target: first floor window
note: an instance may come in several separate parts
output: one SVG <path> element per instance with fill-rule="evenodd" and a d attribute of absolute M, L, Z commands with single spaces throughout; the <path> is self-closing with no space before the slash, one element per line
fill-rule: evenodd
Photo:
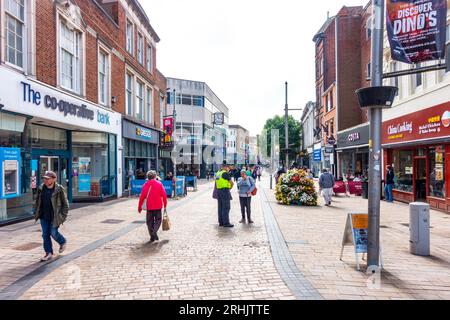
<path fill-rule="evenodd" d="M 143 120 L 143 116 L 144 98 L 144 86 L 141 82 L 137 82 L 136 102 L 136 118 L 140 120 Z"/>
<path fill-rule="evenodd" d="M 108 104 L 109 96 L 109 62 L 108 55 L 102 51 L 100 51 L 99 58 L 99 64 L 98 68 L 99 72 L 99 100 L 101 104 L 106 105 Z"/>
<path fill-rule="evenodd" d="M 81 57 L 81 33 L 70 27 L 63 21 L 61 22 L 60 43 L 60 64 L 61 62 L 60 72 L 61 86 L 66 89 L 68 89 L 77 93 L 81 93 L 81 84 L 82 72 L 80 55 Z"/>
<path fill-rule="evenodd" d="M 5 0 L 5 27 L 6 61 L 21 68 L 24 66 L 24 44 L 25 22 L 25 5 L 24 0 Z"/>
<path fill-rule="evenodd" d="M 150 123 L 152 123 L 153 115 L 153 107 L 152 109 L 153 101 L 153 91 L 151 88 L 147 88 L 147 92 L 146 107 L 146 121 Z"/>
<path fill-rule="evenodd" d="M 130 117 L 133 113 L 133 77 L 132 75 L 127 73 L 126 76 L 126 109 L 127 115 L 130 115 Z"/>

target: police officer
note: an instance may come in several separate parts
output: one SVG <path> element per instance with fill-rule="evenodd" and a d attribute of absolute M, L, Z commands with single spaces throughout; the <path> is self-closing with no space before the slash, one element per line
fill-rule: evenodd
<path fill-rule="evenodd" d="M 215 176 L 216 182 L 215 180 L 217 190 L 218 200 L 218 212 L 219 226 L 227 228 L 232 228 L 235 226 L 231 224 L 230 225 L 229 212 L 230 214 L 232 196 L 231 195 L 231 190 L 234 185 L 231 174 L 229 172 L 229 167 L 224 160 L 222 168 Z"/>

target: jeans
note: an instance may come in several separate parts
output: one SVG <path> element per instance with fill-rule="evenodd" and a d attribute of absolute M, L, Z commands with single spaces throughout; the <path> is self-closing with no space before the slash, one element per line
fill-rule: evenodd
<path fill-rule="evenodd" d="M 59 228 L 54 227 L 52 221 L 41 219 L 42 235 L 44 243 L 43 244 L 45 252 L 45 253 L 49 254 L 53 254 L 52 240 L 50 239 L 53 238 L 60 246 L 66 243 L 66 239 L 60 234 L 58 230 Z"/>
<path fill-rule="evenodd" d="M 386 201 L 389 202 L 393 202 L 393 185 L 391 184 L 386 184 L 385 187 L 385 191 Z"/>
<path fill-rule="evenodd" d="M 153 240 L 157 237 L 157 233 L 161 226 L 162 220 L 162 210 L 155 210 L 151 211 L 147 211 L 146 221 L 149 232 L 150 235 Z"/>
<path fill-rule="evenodd" d="M 240 204 L 241 208 L 242 220 L 245 220 L 245 212 L 247 212 L 247 220 L 250 221 L 251 221 L 251 202 L 252 198 L 250 197 L 240 197 Z"/>

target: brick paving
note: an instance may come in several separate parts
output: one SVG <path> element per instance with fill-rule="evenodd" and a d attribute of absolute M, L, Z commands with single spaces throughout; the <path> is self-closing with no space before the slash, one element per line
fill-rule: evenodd
<path fill-rule="evenodd" d="M 241 225 L 236 222 L 240 219 L 238 200 L 236 196 L 232 206 L 232 221 L 237 223 L 235 229 L 224 229 L 217 226 L 217 205 L 211 197 L 212 191 L 210 184 L 200 186 L 198 198 L 185 203 L 177 208 L 170 211 L 173 228 L 170 232 L 160 232 L 160 243 L 148 244 L 148 232 L 145 225 L 140 226 L 127 234 L 59 267 L 41 280 L 23 295 L 20 299 L 161 299 L 165 300 L 178 299 L 192 299 L 196 300 L 223 299 L 237 300 L 292 299 L 296 299 L 280 276 L 274 264 L 266 231 L 261 207 L 257 196 L 253 202 L 253 213 L 254 225 Z M 136 200 L 131 200 L 126 205 L 135 208 Z M 111 218 L 117 218 L 114 214 Z"/>
<path fill-rule="evenodd" d="M 112 203 L 95 205 L 72 211 L 70 220 L 62 230 L 71 242 L 66 256 L 44 267 L 36 262 L 42 253 L 39 227 L 28 223 L 0 229 L 0 297 L 16 284 L 15 298 L 26 299 L 192 299 L 196 300 L 207 299 L 256 300 L 269 299 L 346 299 L 350 300 L 425 299 L 450 299 L 450 216 L 437 211 L 431 211 L 431 257 L 420 257 L 409 254 L 408 205 L 382 203 L 381 231 L 384 266 L 380 281 L 373 285 L 364 271 L 365 262 L 361 262 L 362 270 L 357 272 L 352 247 L 345 247 L 343 261 L 339 260 L 342 238 L 348 212 L 366 212 L 367 200 L 355 197 L 338 197 L 331 208 L 321 206 L 316 208 L 280 206 L 276 203 L 273 191 L 268 189 L 268 181 L 264 180 L 258 196 L 253 200 L 253 216 L 256 223 L 252 226 L 237 224 L 240 217 L 238 198 L 232 204 L 232 222 L 236 223 L 235 229 L 222 229 L 217 226 L 217 205 L 211 198 L 211 184 L 201 184 L 197 193 L 190 193 L 188 198 L 170 202 L 173 230 L 160 233 L 161 243 L 149 244 L 146 225 L 134 223 L 144 218 L 136 215 L 136 199 L 119 200 Z M 122 220 L 115 224 L 103 224 L 106 219 Z"/>
<path fill-rule="evenodd" d="M 264 189 L 274 209 L 276 219 L 298 268 L 325 299 L 373 300 L 380 299 L 450 299 L 450 215 L 431 210 L 431 257 L 415 256 L 409 253 L 409 205 L 400 203 L 389 204 L 383 201 L 381 205 L 381 242 L 383 253 L 384 269 L 379 280 L 372 284 L 372 279 L 365 272 L 366 262 L 361 262 L 362 271 L 357 271 L 353 247 L 345 247 L 343 261 L 339 260 L 343 234 L 348 213 L 367 213 L 368 201 L 358 197 L 336 197 L 332 207 L 324 207 L 322 198 L 319 207 L 314 208 L 281 206 L 277 204 L 273 191 L 268 189 L 267 181 Z"/>

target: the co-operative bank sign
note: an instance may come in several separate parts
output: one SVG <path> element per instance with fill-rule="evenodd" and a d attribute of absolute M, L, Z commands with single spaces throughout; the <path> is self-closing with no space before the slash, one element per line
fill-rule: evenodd
<path fill-rule="evenodd" d="M 72 103 L 63 99 L 59 99 L 49 94 L 43 96 L 41 92 L 32 87 L 29 83 L 22 81 L 21 84 L 22 93 L 24 102 L 33 104 L 37 106 L 43 105 L 48 110 L 59 112 L 65 116 L 63 117 L 74 117 L 91 121 L 97 120 L 98 123 L 108 126 L 112 125 L 111 124 L 110 114 L 96 110 L 96 112 L 84 104 L 78 104 Z"/>

